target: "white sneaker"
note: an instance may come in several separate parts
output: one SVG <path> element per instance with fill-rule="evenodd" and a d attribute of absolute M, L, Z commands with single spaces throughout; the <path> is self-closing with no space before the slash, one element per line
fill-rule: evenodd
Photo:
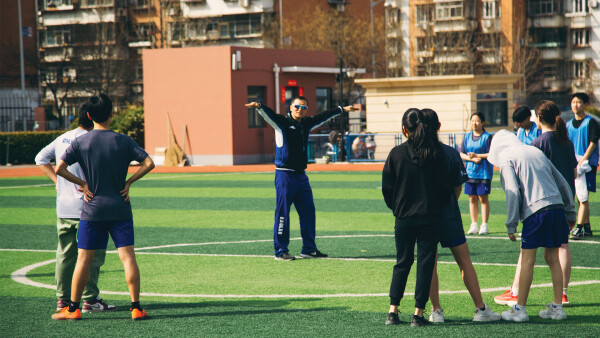
<path fill-rule="evenodd" d="M 485 302 L 484 305 L 484 310 L 482 310 L 478 308 L 475 309 L 475 314 L 473 320 L 474 321 L 479 322 L 483 322 L 496 321 L 501 319 L 503 317 L 498 313 L 496 313 L 489 308 Z"/>
<path fill-rule="evenodd" d="M 433 311 L 429 317 L 429 321 L 431 322 L 438 323 L 443 323 L 444 321 L 444 313 L 443 309 L 440 309 Z"/>
<path fill-rule="evenodd" d="M 488 234 L 488 230 L 487 223 L 482 223 L 481 227 L 479 231 L 479 235 L 484 235 Z"/>
<path fill-rule="evenodd" d="M 527 313 L 525 309 L 520 309 L 519 310 L 518 305 L 514 305 L 509 310 L 502 312 L 502 319 L 509 321 L 524 322 L 529 321 L 529 318 Z"/>
<path fill-rule="evenodd" d="M 563 320 L 567 319 L 567 317 L 563 309 L 563 308 L 562 304 L 556 305 L 558 304 L 551 303 L 547 304 L 547 308 L 546 310 L 542 310 L 539 314 L 541 318 L 557 320 Z"/>
<path fill-rule="evenodd" d="M 479 232 L 479 228 L 476 222 L 472 222 L 474 223 L 471 223 L 470 230 L 469 228 L 468 234 L 477 234 Z"/>

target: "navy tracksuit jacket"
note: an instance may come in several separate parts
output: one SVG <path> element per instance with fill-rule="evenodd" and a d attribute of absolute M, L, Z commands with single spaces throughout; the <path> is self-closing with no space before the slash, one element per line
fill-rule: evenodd
<path fill-rule="evenodd" d="M 328 110 L 313 116 L 307 116 L 298 121 L 294 120 L 288 111 L 287 116 L 276 113 L 269 108 L 261 104 L 258 110 L 259 114 L 274 128 L 276 141 L 276 153 L 275 158 L 276 172 L 275 176 L 276 204 L 274 230 L 274 248 L 275 256 L 280 256 L 288 251 L 289 237 L 289 213 L 292 202 L 299 215 L 301 234 L 303 241 L 302 253 L 307 254 L 317 250 L 315 242 L 315 209 L 311 187 L 305 172 L 307 165 L 307 151 L 308 139 L 310 131 L 318 127 L 331 118 L 339 114 L 344 110 L 340 107 Z"/>

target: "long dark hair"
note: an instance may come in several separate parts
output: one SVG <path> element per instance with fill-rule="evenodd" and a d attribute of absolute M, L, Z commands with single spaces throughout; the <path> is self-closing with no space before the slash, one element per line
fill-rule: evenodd
<path fill-rule="evenodd" d="M 441 147 L 436 133 L 431 131 L 422 112 L 418 109 L 414 108 L 409 108 L 404 114 L 402 120 L 402 126 L 408 133 L 408 142 L 413 148 L 419 158 L 427 161 L 440 159 L 439 158 Z"/>
<path fill-rule="evenodd" d="M 482 122 L 482 131 L 486 131 L 484 127 L 485 123 L 485 116 L 484 114 L 480 112 L 475 112 L 477 113 L 474 113 L 470 116 L 469 121 L 471 120 L 473 116 L 477 116 L 479 117 L 481 122 Z"/>
<path fill-rule="evenodd" d="M 542 100 L 535 105 L 535 110 L 536 115 L 540 117 L 540 119 L 546 123 L 551 126 L 555 126 L 557 138 L 560 143 L 565 143 L 568 141 L 568 137 L 566 125 L 562 118 L 560 117 L 561 113 L 559 108 L 553 101 L 547 100 Z"/>

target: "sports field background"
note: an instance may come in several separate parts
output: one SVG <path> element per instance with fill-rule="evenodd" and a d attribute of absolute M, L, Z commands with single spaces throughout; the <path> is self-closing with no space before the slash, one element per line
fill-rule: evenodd
<path fill-rule="evenodd" d="M 205 173 L 151 174 L 134 184 L 131 191 L 138 257 L 142 278 L 142 304 L 152 319 L 133 323 L 128 310 L 129 298 L 121 264 L 115 252 L 109 252 L 100 275 L 101 297 L 120 308 L 117 312 L 83 314 L 84 320 L 76 322 L 56 322 L 49 319 L 56 305 L 54 286 L 54 265 L 56 238 L 55 189 L 46 176 L 0 178 L 0 335 L 4 337 L 21 336 L 270 336 L 366 336 L 431 335 L 499 336 L 518 335 L 541 336 L 600 336 L 600 195 L 591 193 L 591 224 L 596 236 L 589 240 L 571 242 L 574 268 L 568 295 L 573 307 L 566 308 L 568 321 L 552 321 L 539 318 L 538 313 L 552 298 L 549 272 L 540 252 L 527 309 L 532 322 L 524 324 L 502 322 L 490 323 L 472 323 L 473 304 L 460 278 L 459 271 L 449 250 L 440 248 L 441 301 L 445 311 L 447 323 L 424 328 L 410 328 L 408 322 L 414 309 L 414 268 L 400 309 L 403 325 L 391 327 L 384 324 L 389 301 L 387 295 L 395 258 L 393 231 L 394 220 L 381 195 L 381 175 L 379 171 L 351 172 L 309 172 L 317 211 L 317 244 L 331 259 L 282 262 L 273 260 L 272 230 L 275 196 L 273 171 L 261 173 Z M 488 236 L 468 236 L 468 242 L 486 302 L 498 313 L 509 308 L 493 303 L 493 296 L 502 293 L 512 282 L 520 244 L 508 241 L 504 224 L 506 213 L 505 199 L 497 175 L 492 182 L 490 232 Z M 460 205 L 466 229 L 470 223 L 467 198 L 461 195 Z M 298 216 L 292 211 L 291 238 L 299 237 Z M 290 253 L 299 256 L 302 241 L 291 241 Z"/>

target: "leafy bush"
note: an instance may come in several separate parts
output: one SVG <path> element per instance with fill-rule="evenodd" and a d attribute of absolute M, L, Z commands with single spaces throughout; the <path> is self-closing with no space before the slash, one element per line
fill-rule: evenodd
<path fill-rule="evenodd" d="M 113 120 L 111 122 L 110 128 L 116 132 L 130 136 L 133 140 L 137 142 L 140 147 L 144 148 L 144 116 L 142 107 L 127 109 L 127 110 L 121 113 L 117 113 L 113 116 Z M 70 128 L 73 129 L 78 126 L 78 118 L 75 118 L 71 124 Z"/>
<path fill-rule="evenodd" d="M 140 147 L 144 148 L 144 113 L 142 107 L 135 107 L 127 110 L 114 116 L 110 126 L 113 131 L 124 134 L 130 136 L 133 140 L 137 142 Z"/>
<path fill-rule="evenodd" d="M 15 164 L 30 164 L 35 163 L 35 157 L 37 153 L 56 138 L 65 132 L 64 130 L 57 131 L 35 132 L 0 132 L 0 164 L 6 164 L 7 160 L 7 150 L 8 152 L 8 163 Z M 7 141 L 8 143 L 8 150 L 7 147 Z"/>

